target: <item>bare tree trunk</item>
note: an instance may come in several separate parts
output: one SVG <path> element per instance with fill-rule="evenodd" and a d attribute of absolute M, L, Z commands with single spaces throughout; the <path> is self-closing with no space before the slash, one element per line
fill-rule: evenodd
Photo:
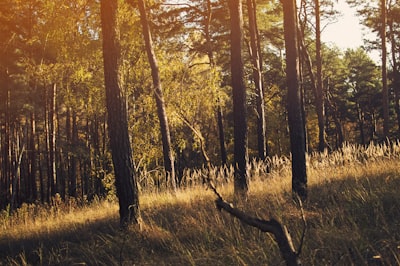
<path fill-rule="evenodd" d="M 318 151 L 323 152 L 325 148 L 325 123 L 324 119 L 325 115 L 324 96 L 324 93 L 322 79 L 322 68 L 321 45 L 321 38 L 320 15 L 320 0 L 315 0 L 315 8 L 316 30 L 316 66 L 317 70 L 316 75 L 317 79 L 316 88 L 316 109 L 318 120 L 319 138 Z"/>
<path fill-rule="evenodd" d="M 212 17 L 212 5 L 211 0 L 207 0 L 207 9 L 204 28 L 207 45 L 207 53 L 212 72 L 214 72 L 215 66 L 213 51 L 211 37 L 210 28 Z M 220 152 L 221 156 L 221 161 L 222 165 L 227 165 L 227 153 L 225 143 L 225 137 L 223 121 L 223 115 L 222 108 L 220 104 L 220 99 L 217 99 L 217 124 L 219 135 Z"/>
<path fill-rule="evenodd" d="M 119 68 L 120 48 L 116 30 L 117 26 L 116 15 L 117 17 L 118 4 L 118 0 L 101 0 L 101 22 L 103 38 L 103 48 L 104 70 L 106 93 L 106 99 L 108 115 L 108 126 L 115 176 L 115 180 L 119 205 L 120 223 L 121 227 L 126 227 L 130 224 L 140 224 L 141 219 L 140 215 L 139 200 L 139 193 L 137 181 L 134 172 L 131 145 L 129 140 L 127 116 L 127 112 L 124 97 L 119 82 Z"/>
<path fill-rule="evenodd" d="M 49 122 L 49 136 L 50 140 L 49 145 L 49 153 L 50 167 L 49 171 L 51 182 L 51 196 L 53 196 L 59 192 L 58 187 L 58 182 L 56 164 L 56 101 L 57 87 L 55 82 L 51 87 L 50 96 L 49 94 L 50 99 Z"/>
<path fill-rule="evenodd" d="M 365 118 L 364 117 L 364 113 L 362 109 L 358 103 L 357 102 L 357 106 L 358 122 L 360 133 L 360 140 L 362 145 L 364 145 L 366 144 L 365 140 L 364 125 Z"/>
<path fill-rule="evenodd" d="M 253 68 L 253 77 L 256 91 L 257 99 L 256 107 L 257 111 L 257 129 L 258 151 L 258 155 L 261 160 L 265 160 L 267 155 L 266 136 L 266 123 L 265 116 L 264 97 L 264 93 L 262 77 L 262 64 L 261 59 L 260 50 L 258 46 L 259 42 L 258 40 L 259 36 L 257 31 L 256 4 L 255 0 L 246 0 L 249 20 L 250 44 L 250 56 L 252 60 Z"/>
<path fill-rule="evenodd" d="M 38 155 L 39 180 L 40 192 L 40 199 L 41 203 L 44 203 L 46 199 L 45 184 L 43 170 L 43 166 L 44 162 L 42 165 L 43 158 L 42 160 L 43 154 L 42 156 L 40 152 Z M 37 136 L 37 146 L 40 147 L 40 137 L 38 133 Z M 47 145 L 46 146 L 47 148 Z"/>
<path fill-rule="evenodd" d="M 393 19 L 392 18 L 389 22 L 390 35 L 391 47 L 391 51 L 393 67 L 393 79 L 392 81 L 394 94 L 395 96 L 395 109 L 397 117 L 398 136 L 400 137 L 400 71 L 399 66 L 396 55 L 398 48 L 395 37 L 395 35 L 393 23 Z"/>
<path fill-rule="evenodd" d="M 381 34 L 382 56 L 382 94 L 383 116 L 384 120 L 383 125 L 383 130 L 384 138 L 389 138 L 389 99 L 388 95 L 387 74 L 387 59 L 386 36 L 386 25 L 387 21 L 386 6 L 386 0 L 381 0 Z"/>
<path fill-rule="evenodd" d="M 51 149 L 50 146 L 51 139 L 50 132 L 50 127 L 49 123 L 50 115 L 49 99 L 49 94 L 48 89 L 46 85 L 44 85 L 45 95 L 45 103 L 44 108 L 45 108 L 44 112 L 45 122 L 44 128 L 45 126 L 45 153 L 47 169 L 47 173 L 46 192 L 46 199 L 47 203 L 50 203 L 50 200 L 52 191 L 52 187 L 54 187 L 53 182 L 51 168 L 52 170 L 52 166 L 50 156 Z"/>
<path fill-rule="evenodd" d="M 290 137 L 290 144 L 292 155 L 292 192 L 300 197 L 301 200 L 306 200 L 307 196 L 307 179 L 305 153 L 305 133 L 302 112 L 302 102 L 299 84 L 299 58 L 297 32 L 297 23 L 296 0 L 283 0 L 284 22 L 284 29 L 286 53 L 286 69 L 288 92 L 288 114 Z"/>
<path fill-rule="evenodd" d="M 4 76 L 5 83 L 4 86 L 4 95 L 2 95 L 2 103 L 4 110 L 4 120 L 1 143 L 2 151 L 1 149 L 2 157 L 1 171 L 2 181 L 2 185 L 0 191 L 2 193 L 1 202 L 1 207 L 5 207 L 9 201 L 11 196 L 10 194 L 11 182 L 11 146 L 10 133 L 11 135 L 10 126 L 10 110 L 9 112 L 10 104 L 10 96 L 9 83 L 9 79 L 7 71 L 5 71 Z"/>
<path fill-rule="evenodd" d="M 219 140 L 221 156 L 221 161 L 222 165 L 226 165 L 227 163 L 227 153 L 225 143 L 225 136 L 223 122 L 223 114 L 222 109 L 219 103 L 218 102 L 217 111 L 217 119 L 219 136 Z"/>
<path fill-rule="evenodd" d="M 77 197 L 78 195 L 77 190 L 78 170 L 77 158 L 77 154 L 75 152 L 72 154 L 71 163 L 71 175 L 69 176 L 70 180 L 69 186 L 70 196 Z M 78 145 L 78 134 L 77 119 L 77 115 L 75 111 L 73 111 L 72 114 L 72 146 L 75 147 Z"/>
<path fill-rule="evenodd" d="M 30 181 L 29 181 L 31 188 L 30 186 L 29 196 L 32 201 L 35 201 L 37 198 L 37 186 L 36 182 L 37 162 L 36 139 L 36 124 L 35 111 L 34 109 L 31 113 L 30 122 L 30 140 L 29 138 L 30 152 L 29 156 L 30 172 L 29 177 Z"/>
<path fill-rule="evenodd" d="M 15 130 L 15 134 L 14 132 L 15 139 L 14 156 L 15 156 L 13 165 L 14 165 L 13 173 L 12 175 L 13 177 L 11 191 L 11 196 L 9 213 L 11 216 L 11 214 L 19 203 L 20 186 L 21 178 L 21 163 L 25 148 L 24 145 L 21 149 L 20 144 L 20 137 L 18 133 L 16 127 Z"/>
<path fill-rule="evenodd" d="M 167 176 L 167 183 L 169 180 L 172 186 L 173 190 L 176 190 L 176 181 L 175 172 L 173 151 L 172 149 L 170 133 L 165 104 L 161 83 L 158 64 L 154 50 L 153 45 L 151 33 L 147 17 L 145 2 L 142 0 L 138 0 L 140 14 L 142 27 L 148 58 L 150 64 L 153 82 L 155 101 L 156 99 L 157 110 L 162 138 L 164 161 L 164 165 Z"/>
<path fill-rule="evenodd" d="M 233 0 L 228 2 L 230 14 L 230 19 L 231 61 L 231 74 L 233 94 L 234 135 L 234 165 L 235 169 L 234 182 L 234 187 L 235 195 L 243 198 L 247 197 L 248 187 L 248 182 L 247 163 L 248 159 L 247 148 L 247 119 L 246 96 L 246 88 L 244 82 L 244 73 L 242 56 L 243 36 L 243 26 L 242 5 L 241 0 Z"/>

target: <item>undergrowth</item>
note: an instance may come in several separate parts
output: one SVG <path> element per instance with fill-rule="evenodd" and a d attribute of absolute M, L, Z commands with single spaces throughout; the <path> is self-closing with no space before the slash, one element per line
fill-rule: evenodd
<path fill-rule="evenodd" d="M 206 175 L 213 179 L 220 194 L 228 201 L 233 201 L 233 184 L 230 169 L 215 169 L 210 172 L 199 170 L 187 171 L 183 181 L 191 180 L 174 195 L 169 192 L 143 188 L 140 198 L 144 224 L 141 230 L 135 227 L 123 232 L 119 229 L 117 203 L 110 201 L 96 201 L 89 205 L 81 205 L 73 202 L 52 204 L 47 206 L 33 205 L 24 205 L 10 216 L 5 210 L 0 216 L 0 265 L 284 265 L 283 261 L 272 236 L 242 224 L 228 214 L 215 208 L 213 192 L 201 185 L 201 179 Z M 398 191 L 400 184 L 400 149 L 398 144 L 364 147 L 347 145 L 342 150 L 332 153 L 313 154 L 307 157 L 308 171 L 309 198 L 304 207 L 306 225 L 306 235 L 300 257 L 304 265 L 400 265 L 400 195 Z M 290 158 L 275 157 L 264 163 L 254 161 L 249 165 L 251 180 L 248 200 L 240 204 L 240 208 L 249 214 L 264 219 L 275 218 L 286 226 L 297 247 L 304 228 L 300 208 L 292 201 L 291 190 Z"/>

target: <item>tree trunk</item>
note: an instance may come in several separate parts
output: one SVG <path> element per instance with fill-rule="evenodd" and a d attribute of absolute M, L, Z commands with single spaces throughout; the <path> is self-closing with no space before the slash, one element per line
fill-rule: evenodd
<path fill-rule="evenodd" d="M 219 103 L 218 102 L 217 111 L 217 119 L 219 136 L 219 140 L 221 156 L 221 163 L 223 166 L 227 164 L 227 153 L 225 143 L 225 136 L 223 122 L 223 116 L 222 109 Z"/>
<path fill-rule="evenodd" d="M 59 181 L 57 177 L 56 160 L 56 99 L 57 87 L 56 83 L 53 83 L 51 87 L 50 96 L 49 94 L 50 100 L 49 127 L 50 141 L 49 145 L 50 151 L 49 155 L 50 165 L 50 170 L 51 186 L 51 196 L 54 196 L 57 192 L 58 194 L 59 190 L 58 186 Z"/>
<path fill-rule="evenodd" d="M 30 186 L 29 197 L 31 201 L 35 201 L 37 198 L 36 171 L 37 171 L 36 162 L 37 155 L 36 150 L 36 124 L 35 111 L 34 109 L 31 113 L 30 122 L 30 135 L 29 144 L 30 148 L 29 159 L 29 163 L 30 167 L 29 172 Z"/>
<path fill-rule="evenodd" d="M 44 129 L 45 127 L 45 156 L 47 169 L 46 195 L 46 199 L 47 203 L 51 203 L 50 202 L 51 195 L 54 187 L 53 180 L 54 182 L 53 176 L 51 171 L 52 169 L 52 165 L 50 156 L 51 150 L 50 144 L 51 140 L 50 125 L 50 107 L 49 94 L 48 89 L 46 85 L 44 85 L 45 93 L 45 104 L 44 108 L 45 108 L 44 112 L 45 122 Z"/>
<path fill-rule="evenodd" d="M 382 94 L 383 116 L 384 120 L 383 125 L 383 134 L 385 139 L 389 137 L 389 99 L 388 95 L 387 74 L 387 59 L 386 36 L 386 25 L 387 21 L 386 8 L 386 0 L 381 0 L 381 34 L 382 56 Z"/>
<path fill-rule="evenodd" d="M 364 113 L 359 104 L 357 102 L 357 109 L 358 121 L 360 133 L 360 140 L 362 145 L 364 145 L 366 144 L 365 140 L 364 125 Z"/>
<path fill-rule="evenodd" d="M 72 154 L 71 163 L 71 173 L 69 177 L 70 180 L 69 185 L 69 195 L 73 197 L 77 197 L 78 193 L 77 192 L 77 180 L 78 178 L 77 155 L 75 150 Z M 78 144 L 78 136 L 77 119 L 77 115 L 75 111 L 73 111 L 72 114 L 72 147 L 76 147 Z"/>
<path fill-rule="evenodd" d="M 2 132 L 1 145 L 2 149 L 1 150 L 1 163 L 1 167 L 2 185 L 0 189 L 1 201 L 1 206 L 2 208 L 6 207 L 10 199 L 11 175 L 11 160 L 10 162 L 11 157 L 10 122 L 10 98 L 9 81 L 9 77 L 7 71 L 5 71 L 4 76 L 4 93 L 1 98 L 4 112 L 4 122 L 2 126 L 3 130 Z"/>
<path fill-rule="evenodd" d="M 116 18 L 118 7 L 118 0 L 101 0 L 101 22 L 103 38 L 103 49 L 104 71 L 106 94 L 106 100 L 108 115 L 109 136 L 115 175 L 115 181 L 119 203 L 120 225 L 124 228 L 131 224 L 140 224 L 139 192 L 138 187 L 137 180 L 134 173 L 131 145 L 129 140 L 128 129 L 127 114 L 125 102 L 119 82 L 119 65 L 120 51 L 119 42 L 117 36 L 117 23 Z"/>
<path fill-rule="evenodd" d="M 176 190 L 176 181 L 175 174 L 174 159 L 168 122 L 163 94 L 160 77 L 158 64 L 154 50 L 153 45 L 151 33 L 147 17 L 146 10 L 145 2 L 143 0 L 139 0 L 138 2 L 140 14 L 143 33 L 148 59 L 150 64 L 153 82 L 155 101 L 156 99 L 157 110 L 162 138 L 164 161 L 164 165 L 167 176 L 167 182 L 170 181 L 172 186 L 173 190 Z"/>
<path fill-rule="evenodd" d="M 243 26 L 242 5 L 240 0 L 232 0 L 228 2 L 230 13 L 231 32 L 230 36 L 231 44 L 231 74 L 233 94 L 234 135 L 234 164 L 235 168 L 234 181 L 235 196 L 246 196 L 248 191 L 247 154 L 247 121 L 246 98 L 246 88 L 244 82 L 244 74 L 242 56 L 243 34 Z"/>
<path fill-rule="evenodd" d="M 45 163 L 42 164 L 43 159 L 41 158 L 43 157 L 39 152 L 38 156 L 39 176 L 40 196 L 40 200 L 42 204 L 44 203 L 46 199 L 45 184 L 43 170 L 43 166 L 41 166 Z M 38 133 L 37 136 L 37 146 L 40 147 L 40 137 Z M 46 146 L 47 148 L 47 145 Z"/>
<path fill-rule="evenodd" d="M 390 35 L 391 47 L 391 51 L 393 67 L 393 75 L 392 84 L 395 97 L 395 109 L 397 117 L 398 136 L 400 137 L 400 71 L 399 66 L 396 55 L 398 49 L 395 37 L 395 33 L 393 24 L 393 20 L 392 18 L 389 22 Z"/>
<path fill-rule="evenodd" d="M 266 138 L 266 126 L 264 100 L 264 92 L 262 78 L 262 64 L 261 59 L 260 50 L 258 46 L 259 42 L 258 40 L 259 36 L 257 30 L 256 8 L 256 4 L 254 0 L 247 0 L 247 8 L 249 20 L 250 46 L 250 55 L 252 60 L 253 68 L 253 77 L 256 91 L 257 99 L 256 103 L 257 113 L 257 130 L 258 152 L 259 158 L 264 161 L 267 155 Z"/>
<path fill-rule="evenodd" d="M 307 178 L 306 171 L 305 148 L 305 133 L 302 111 L 302 102 L 299 84 L 299 58 L 297 32 L 297 17 L 296 4 L 295 0 L 283 0 L 284 22 L 284 31 L 286 55 L 286 69 L 288 93 L 288 117 L 290 136 L 290 144 L 292 155 L 292 192 L 300 197 L 301 200 L 306 200 L 307 196 Z"/>
<path fill-rule="evenodd" d="M 324 95 L 322 79 L 322 68 L 321 45 L 321 38 L 320 15 L 320 0 L 315 0 L 315 8 L 316 30 L 316 66 L 317 70 L 316 75 L 316 109 L 318 120 L 319 138 L 318 151 L 323 152 L 325 148 L 325 123 L 324 119 L 325 113 L 324 99 Z"/>
<path fill-rule="evenodd" d="M 212 5 L 211 0 L 207 0 L 207 9 L 204 28 L 205 36 L 207 45 L 207 53 L 212 72 L 215 70 L 215 65 L 212 45 L 211 38 L 210 28 L 212 17 Z M 223 115 L 222 108 L 220 104 L 220 99 L 217 99 L 217 125 L 219 136 L 219 140 L 221 160 L 222 165 L 227 165 L 227 153 L 225 143 L 225 137 L 223 121 Z"/>

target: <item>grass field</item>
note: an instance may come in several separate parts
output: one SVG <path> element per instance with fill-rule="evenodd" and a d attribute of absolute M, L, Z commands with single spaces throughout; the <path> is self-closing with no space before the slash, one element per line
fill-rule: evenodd
<path fill-rule="evenodd" d="M 140 200 L 144 226 L 123 231 L 119 229 L 118 207 L 115 202 L 101 201 L 82 206 L 71 201 L 67 204 L 61 203 L 50 206 L 24 205 L 10 217 L 5 210 L 0 216 L 0 265 L 284 265 L 277 246 L 271 235 L 245 225 L 225 212 L 219 212 L 215 207 L 216 196 L 202 185 L 194 185 L 173 194 L 166 192 L 142 192 Z M 347 146 L 342 150 L 331 154 L 315 154 L 308 157 L 309 199 L 304 205 L 306 233 L 300 257 L 304 265 L 400 265 L 400 146 L 395 143 L 392 147 L 380 146 L 369 147 Z M 275 218 L 287 227 L 296 247 L 298 246 L 304 227 L 300 208 L 292 201 L 291 190 L 290 159 L 276 157 L 271 159 L 272 173 L 264 174 L 265 164 L 253 163 L 251 167 L 251 181 L 248 201 L 240 204 L 239 208 L 249 214 L 264 219 Z M 217 184 L 218 192 L 228 201 L 233 201 L 233 183 L 229 180 Z"/>

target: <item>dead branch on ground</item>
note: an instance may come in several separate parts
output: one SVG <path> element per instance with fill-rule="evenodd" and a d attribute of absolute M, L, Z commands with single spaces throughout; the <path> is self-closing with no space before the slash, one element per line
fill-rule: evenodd
<path fill-rule="evenodd" d="M 295 251 L 292 240 L 285 226 L 282 226 L 281 223 L 274 219 L 266 220 L 260 219 L 256 217 L 253 217 L 238 209 L 233 207 L 231 204 L 223 200 L 222 196 L 218 193 L 214 185 L 210 182 L 209 184 L 211 188 L 217 196 L 218 198 L 215 202 L 217 207 L 219 211 L 224 210 L 233 216 L 237 218 L 242 222 L 253 227 L 257 228 L 263 232 L 271 233 L 277 243 L 282 256 L 288 266 L 296 266 L 301 265 L 299 257 L 300 253 Z M 302 241 L 304 240 L 304 233 L 303 231 Z M 305 221 L 304 216 L 303 217 L 303 221 Z M 300 246 L 301 248 L 302 244 L 301 242 Z"/>

